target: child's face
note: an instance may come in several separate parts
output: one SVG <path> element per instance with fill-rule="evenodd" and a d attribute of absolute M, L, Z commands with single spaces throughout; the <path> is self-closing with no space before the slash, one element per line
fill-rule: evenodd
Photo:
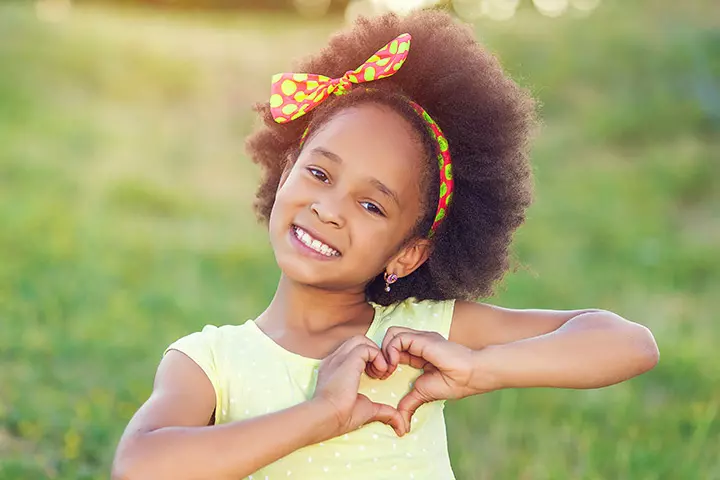
<path fill-rule="evenodd" d="M 399 249 L 421 214 L 420 199 L 421 172 L 424 167 L 424 153 L 417 135 L 407 121 L 387 107 L 365 104 L 340 111 L 309 138 L 293 167 L 280 182 L 269 223 L 270 238 L 278 264 L 286 276 L 298 282 L 332 290 L 363 290 L 365 285 L 393 261 L 404 253 Z M 311 244 L 313 238 L 329 246 L 330 250 L 318 243 L 307 247 L 303 240 Z M 307 233 L 308 237 L 297 231 L 297 227 Z"/>

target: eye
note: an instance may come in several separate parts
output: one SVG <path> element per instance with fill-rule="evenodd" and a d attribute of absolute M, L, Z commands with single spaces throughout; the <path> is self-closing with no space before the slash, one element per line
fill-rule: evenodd
<path fill-rule="evenodd" d="M 328 178 L 324 172 L 318 169 L 310 167 L 306 168 L 310 173 L 313 176 L 324 183 L 328 183 L 327 182 L 329 179 Z"/>
<path fill-rule="evenodd" d="M 381 209 L 374 204 L 370 202 L 359 202 L 364 206 L 366 205 L 365 209 L 370 212 L 377 215 L 384 216 L 385 216 Z"/>

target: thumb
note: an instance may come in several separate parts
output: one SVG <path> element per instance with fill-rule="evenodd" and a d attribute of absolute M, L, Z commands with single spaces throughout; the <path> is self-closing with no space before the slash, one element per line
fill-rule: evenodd
<path fill-rule="evenodd" d="M 397 410 L 389 405 L 373 402 L 368 400 L 371 406 L 371 417 L 364 423 L 369 423 L 377 421 L 383 423 L 392 427 L 398 436 L 403 436 L 408 430 L 407 425 L 404 419 Z"/>
<path fill-rule="evenodd" d="M 402 398 L 398 404 L 397 409 L 399 413 L 410 430 L 411 418 L 419 407 L 428 402 L 432 401 L 432 399 L 428 398 L 418 391 L 416 387 L 413 387 L 411 391 Z"/>

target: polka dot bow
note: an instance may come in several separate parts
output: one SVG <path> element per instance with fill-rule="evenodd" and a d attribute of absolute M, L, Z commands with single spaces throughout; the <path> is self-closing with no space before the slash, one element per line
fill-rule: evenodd
<path fill-rule="evenodd" d="M 284 123 L 294 120 L 307 113 L 328 98 L 330 94 L 341 95 L 348 93 L 353 84 L 359 84 L 388 77 L 397 72 L 406 60 L 410 48 L 411 34 L 405 33 L 400 35 L 380 49 L 364 63 L 354 70 L 349 70 L 341 78 L 332 78 L 322 75 L 302 73 L 281 73 L 273 76 L 272 81 L 270 103 L 271 114 L 277 123 Z M 430 116 L 420 105 L 408 99 L 410 105 L 427 124 L 428 131 L 437 142 L 437 157 L 440 175 L 440 192 L 437 210 L 428 238 L 432 237 L 440 224 L 446 216 L 453 193 L 453 179 L 451 159 L 447 140 L 439 127 Z M 300 139 L 302 145 L 308 132 L 307 128 Z"/>
<path fill-rule="evenodd" d="M 302 73 L 281 73 L 273 76 L 272 81 L 270 102 L 271 114 L 277 123 L 283 123 L 297 118 L 312 110 L 331 94 L 340 95 L 347 93 L 352 84 L 358 84 L 388 77 L 397 72 L 404 62 L 409 52 L 411 36 L 406 33 L 400 35 L 380 49 L 364 63 L 354 70 L 347 71 L 341 78 L 332 78 L 322 75 Z"/>

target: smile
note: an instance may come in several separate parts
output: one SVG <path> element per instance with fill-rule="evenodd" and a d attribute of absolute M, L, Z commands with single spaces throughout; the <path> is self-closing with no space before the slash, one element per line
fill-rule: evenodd
<path fill-rule="evenodd" d="M 315 238 L 299 227 L 293 225 L 292 227 L 294 235 L 298 240 L 311 249 L 320 254 L 329 257 L 339 257 L 340 253 L 332 247 Z"/>

